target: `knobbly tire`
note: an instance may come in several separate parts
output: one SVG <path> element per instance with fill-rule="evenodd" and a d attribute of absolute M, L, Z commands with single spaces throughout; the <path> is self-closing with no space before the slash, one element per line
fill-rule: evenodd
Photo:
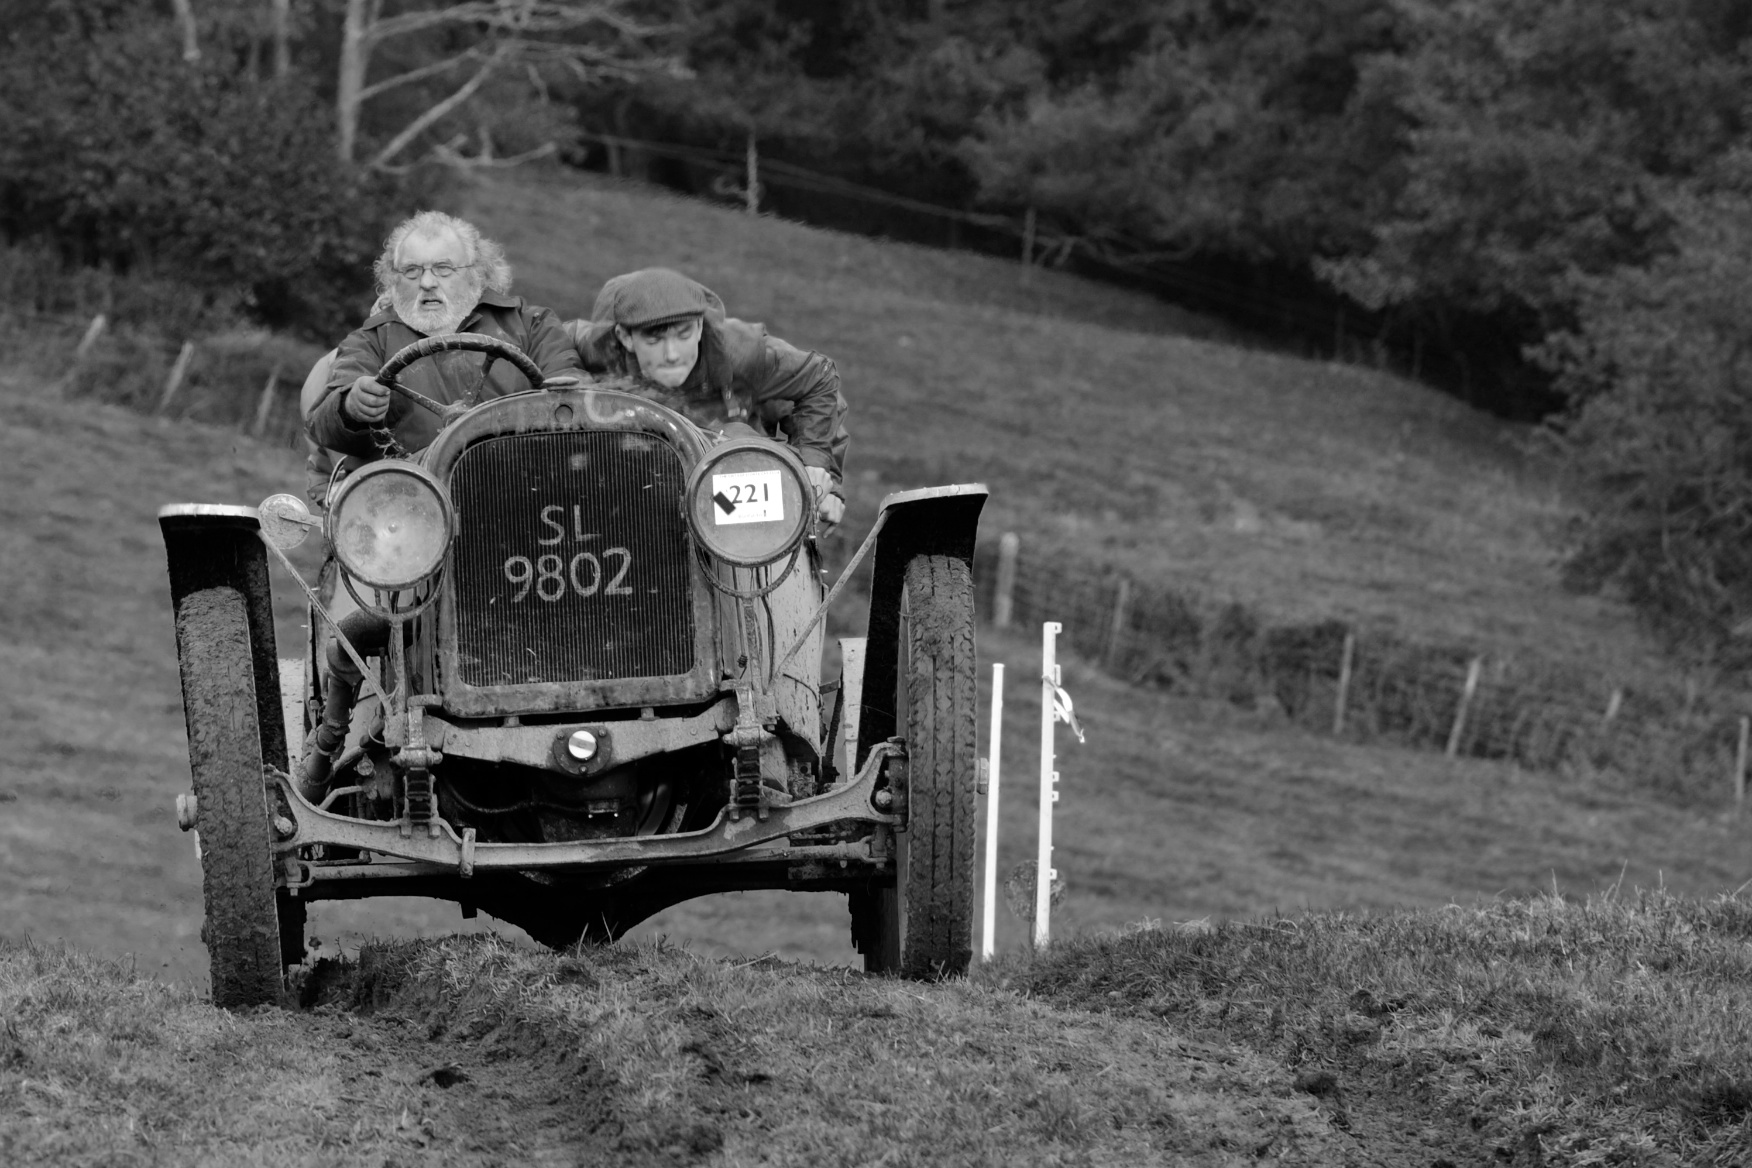
<path fill-rule="evenodd" d="M 303 957 L 303 906 L 276 890 L 269 810 L 256 701 L 250 635 L 243 595 L 229 587 L 214 587 L 185 596 L 177 613 L 179 656 L 200 842 L 205 913 L 203 936 L 210 955 L 213 1004 L 228 1009 L 280 1002 L 284 987 L 282 966 Z M 282 898 L 290 919 L 281 920 Z"/>
<path fill-rule="evenodd" d="M 974 615 L 970 569 L 964 561 L 946 556 L 918 556 L 907 565 L 902 593 L 897 680 L 897 731 L 906 741 L 908 830 L 896 833 L 896 884 L 851 895 L 854 943 L 864 955 L 866 970 L 922 980 L 964 974 L 972 955 L 977 769 Z"/>

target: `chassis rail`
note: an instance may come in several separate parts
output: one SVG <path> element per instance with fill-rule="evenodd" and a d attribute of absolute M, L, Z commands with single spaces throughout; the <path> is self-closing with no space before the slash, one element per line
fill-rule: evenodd
<path fill-rule="evenodd" d="M 765 810 L 763 815 L 731 818 L 726 808 L 709 827 L 688 833 L 546 843 L 478 842 L 471 827 L 459 834 L 447 821 L 435 820 L 428 830 L 409 831 L 405 821 L 368 821 L 323 811 L 302 797 L 285 774 L 271 771 L 291 818 L 277 825 L 276 851 L 283 855 L 316 844 L 353 849 L 430 865 L 468 878 L 478 871 L 561 867 L 578 869 L 688 862 L 719 857 L 784 839 L 793 834 L 847 821 L 866 822 L 904 831 L 902 816 L 877 810 L 872 801 L 878 777 L 888 759 L 904 756 L 904 748 L 895 742 L 874 745 L 855 778 L 823 794 Z M 309 866 L 289 855 L 290 864 Z"/>

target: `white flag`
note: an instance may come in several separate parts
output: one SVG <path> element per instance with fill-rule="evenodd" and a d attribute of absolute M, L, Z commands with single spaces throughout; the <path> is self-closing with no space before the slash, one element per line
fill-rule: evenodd
<path fill-rule="evenodd" d="M 1075 714 L 1072 700 L 1064 688 L 1049 677 L 1042 677 L 1053 688 L 1053 720 L 1068 723 L 1080 744 L 1085 743 L 1085 737 Z"/>

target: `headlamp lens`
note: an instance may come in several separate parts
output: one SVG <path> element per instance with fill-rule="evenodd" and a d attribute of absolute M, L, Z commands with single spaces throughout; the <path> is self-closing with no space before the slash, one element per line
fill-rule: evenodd
<path fill-rule="evenodd" d="M 813 508 L 813 493 L 799 463 L 789 451 L 765 438 L 732 439 L 708 452 L 689 477 L 689 520 L 694 536 L 713 556 L 737 566 L 759 566 L 778 560 L 793 551 L 805 535 Z"/>
<path fill-rule="evenodd" d="M 362 469 L 342 485 L 331 514 L 331 542 L 342 567 L 359 583 L 383 590 L 410 588 L 426 579 L 441 566 L 454 527 L 451 504 L 432 477 L 406 463 L 381 463 Z"/>

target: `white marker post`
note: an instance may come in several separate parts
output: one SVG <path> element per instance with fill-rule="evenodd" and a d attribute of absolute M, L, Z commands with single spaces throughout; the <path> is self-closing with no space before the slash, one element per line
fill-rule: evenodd
<path fill-rule="evenodd" d="M 1055 873 L 1051 865 L 1053 806 L 1057 800 L 1054 745 L 1055 699 L 1061 678 L 1056 659 L 1056 635 L 1063 630 L 1060 622 L 1043 622 L 1040 743 L 1041 760 L 1039 804 L 1038 853 L 1036 883 L 1036 915 L 1034 933 L 1035 949 L 1045 948 L 1049 939 L 1050 893 Z"/>
<path fill-rule="evenodd" d="M 987 775 L 986 844 L 982 920 L 982 962 L 989 962 L 995 954 L 995 894 L 997 881 L 999 816 L 1000 770 L 1004 664 L 994 663 L 992 671 L 991 705 Z"/>

